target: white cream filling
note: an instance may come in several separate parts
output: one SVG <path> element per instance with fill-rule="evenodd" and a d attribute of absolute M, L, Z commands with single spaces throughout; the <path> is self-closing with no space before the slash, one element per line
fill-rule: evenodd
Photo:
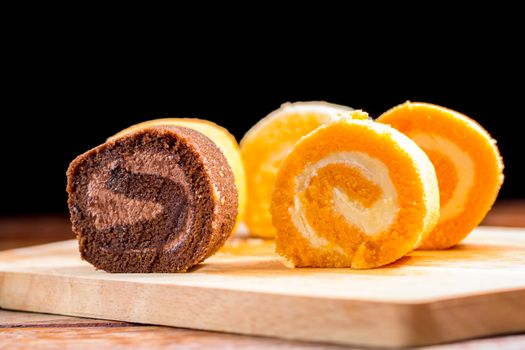
<path fill-rule="evenodd" d="M 397 198 L 397 192 L 390 178 L 388 169 L 383 162 L 362 152 L 352 151 L 334 153 L 305 168 L 303 172 L 294 179 L 295 186 L 294 207 L 289 208 L 292 220 L 296 228 L 301 234 L 315 248 L 323 248 L 331 244 L 324 238 L 319 236 L 308 223 L 299 195 L 301 192 L 305 191 L 319 170 L 331 164 L 342 164 L 357 169 L 368 179 L 380 187 L 382 192 L 381 196 L 371 207 L 365 208 L 358 202 L 349 198 L 347 194 L 337 187 L 333 187 L 333 210 L 338 213 L 349 223 L 357 227 L 367 235 L 375 235 L 387 229 L 393 222 L 399 209 Z M 336 246 L 335 250 L 345 253 L 341 247 Z"/>
<path fill-rule="evenodd" d="M 448 139 L 435 135 L 420 133 L 409 135 L 419 146 L 425 150 L 440 152 L 445 155 L 453 164 L 456 170 L 458 180 L 457 185 L 454 189 L 449 200 L 440 210 L 440 216 L 439 223 L 451 219 L 464 211 L 465 204 L 474 181 L 475 167 L 474 162 L 467 152 L 466 152 L 453 142 Z"/>

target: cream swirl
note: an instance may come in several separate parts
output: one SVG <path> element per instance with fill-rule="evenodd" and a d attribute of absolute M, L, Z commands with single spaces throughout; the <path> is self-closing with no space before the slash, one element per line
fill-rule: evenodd
<path fill-rule="evenodd" d="M 368 236 L 373 236 L 385 231 L 393 222 L 399 209 L 396 189 L 390 177 L 388 169 L 382 161 L 363 152 L 350 151 L 333 153 L 306 167 L 301 174 L 297 175 L 294 180 L 295 189 L 294 204 L 289 210 L 294 226 L 309 243 L 312 247 L 322 249 L 329 246 L 344 254 L 344 250 L 339 246 L 335 245 L 317 233 L 310 224 L 305 213 L 305 204 L 301 197 L 305 190 L 311 185 L 312 181 L 318 174 L 320 170 L 330 165 L 337 164 L 354 169 L 362 176 L 380 189 L 380 195 L 369 206 L 365 206 L 359 201 L 350 197 L 346 192 L 337 182 L 345 179 L 337 178 L 333 180 L 331 191 L 331 199 L 333 212 L 343 217 L 348 224 L 352 225 Z"/>
<path fill-rule="evenodd" d="M 424 133 L 414 133 L 409 135 L 418 145 L 426 151 L 432 151 L 441 153 L 451 161 L 456 171 L 458 180 L 450 198 L 441 208 L 439 222 L 446 221 L 455 217 L 464 211 L 465 204 L 469 197 L 469 192 L 474 182 L 475 165 L 469 154 L 449 139 L 436 135 Z"/>

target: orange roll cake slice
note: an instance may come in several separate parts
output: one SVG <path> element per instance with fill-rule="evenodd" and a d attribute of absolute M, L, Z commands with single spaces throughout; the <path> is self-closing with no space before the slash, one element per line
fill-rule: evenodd
<path fill-rule="evenodd" d="M 435 167 L 439 183 L 441 206 L 439 223 L 422 244 L 421 249 L 444 249 L 456 245 L 470 233 L 483 219 L 494 203 L 503 181 L 503 163 L 495 142 L 484 129 L 472 119 L 455 111 L 431 104 L 406 102 L 389 110 L 379 117 L 377 121 L 390 125 L 411 138 L 426 152 Z"/>
<path fill-rule="evenodd" d="M 320 127 L 300 140 L 283 162 L 278 173 L 272 199 L 271 212 L 276 231 L 276 251 L 289 260 L 297 267 L 349 267 L 361 269 L 378 267 L 395 261 L 417 247 L 435 226 L 439 215 L 439 193 L 435 171 L 428 157 L 413 141 L 391 127 L 370 121 L 343 118 Z"/>
<path fill-rule="evenodd" d="M 239 223 L 243 220 L 247 199 L 247 195 L 245 174 L 238 144 L 234 136 L 229 133 L 226 129 L 210 121 L 193 118 L 161 118 L 147 121 L 133 125 L 121 131 L 107 140 L 112 140 L 135 131 L 149 127 L 168 126 L 180 126 L 189 128 L 197 131 L 203 134 L 212 140 L 222 152 L 227 160 L 231 168 L 234 175 L 235 184 L 238 192 L 238 214 L 235 227 L 234 233 Z"/>
<path fill-rule="evenodd" d="M 247 188 L 250 199 L 246 208 L 245 223 L 252 236 L 271 238 L 275 237 L 275 230 L 272 224 L 269 208 L 270 208 L 271 196 L 277 172 L 282 161 L 300 138 L 320 126 L 337 118 L 342 114 L 353 110 L 348 107 L 316 101 L 310 102 L 285 103 L 278 109 L 261 120 L 249 130 L 240 142 L 241 152 L 245 167 L 247 178 Z M 367 118 L 366 114 L 355 114 L 355 118 Z"/>

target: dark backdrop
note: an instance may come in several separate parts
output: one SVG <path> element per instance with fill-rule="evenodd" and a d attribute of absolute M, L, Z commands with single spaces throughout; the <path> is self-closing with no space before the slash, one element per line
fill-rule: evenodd
<path fill-rule="evenodd" d="M 216 52 L 214 56 L 181 54 L 169 56 L 158 62 L 154 52 L 148 52 L 148 61 L 134 58 L 135 51 L 115 57 L 103 51 L 54 51 L 49 48 L 21 58 L 8 85 L 7 106 L 3 110 L 1 143 L 2 151 L 1 167 L 3 190 L 0 205 L 1 215 L 36 213 L 66 212 L 65 172 L 69 162 L 77 155 L 103 142 L 105 138 L 130 125 L 148 119 L 163 117 L 191 117 L 206 118 L 226 127 L 239 139 L 257 121 L 286 101 L 324 100 L 363 109 L 375 117 L 387 109 L 406 100 L 431 102 L 457 110 L 474 118 L 496 138 L 505 162 L 506 180 L 499 198 L 525 198 L 522 125 L 523 107 L 523 70 L 514 46 L 507 50 L 504 43 L 495 48 L 482 45 L 473 50 L 466 41 L 467 50 L 431 50 L 395 54 L 396 61 L 385 52 L 374 59 L 363 53 L 358 61 L 349 53 L 331 51 L 318 57 L 310 57 L 301 49 L 287 51 L 271 50 L 266 53 L 241 52 L 238 56 L 225 58 Z"/>

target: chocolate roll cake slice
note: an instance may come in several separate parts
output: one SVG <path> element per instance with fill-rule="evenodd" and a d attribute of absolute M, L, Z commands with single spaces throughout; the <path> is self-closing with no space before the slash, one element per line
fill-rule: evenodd
<path fill-rule="evenodd" d="M 72 225 L 79 241 L 79 247 L 82 258 L 98 268 L 110 272 L 183 272 L 207 258 L 221 247 L 232 231 L 237 216 L 238 196 L 232 171 L 224 155 L 211 140 L 199 132 L 184 127 L 166 126 L 146 128 L 109 141 L 79 156 L 71 163 L 67 172 L 67 188 Z"/>

